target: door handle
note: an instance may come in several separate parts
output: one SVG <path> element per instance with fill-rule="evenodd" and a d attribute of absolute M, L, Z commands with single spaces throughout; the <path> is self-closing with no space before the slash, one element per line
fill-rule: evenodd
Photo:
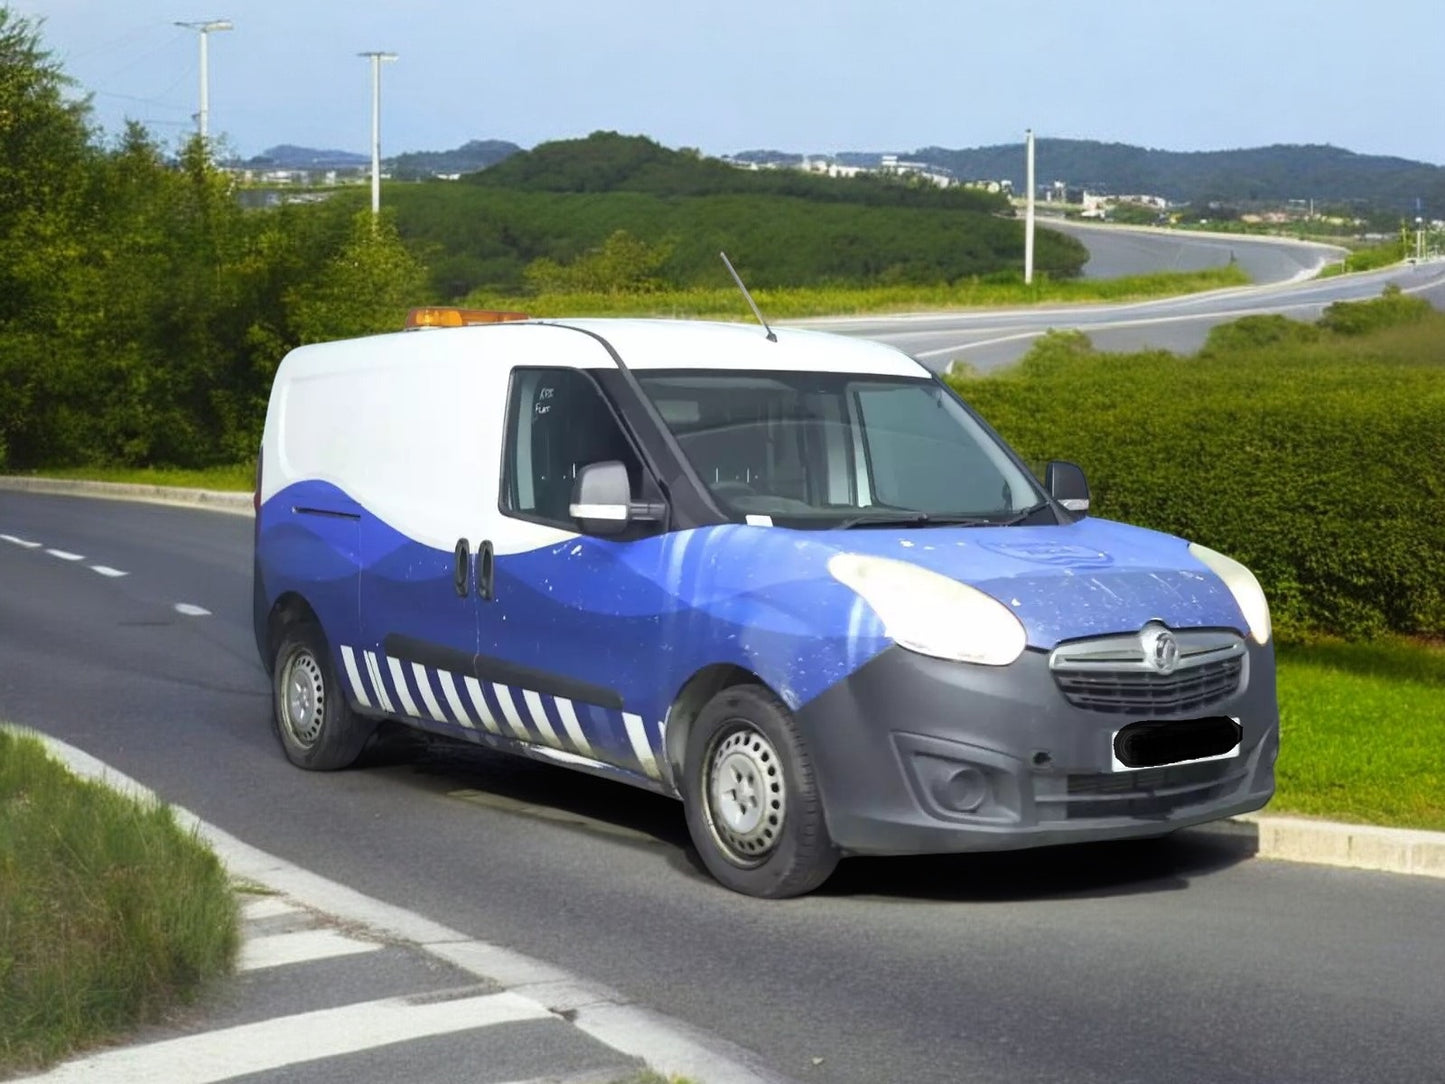
<path fill-rule="evenodd" d="M 479 545 L 478 556 L 478 593 L 483 600 L 490 601 L 495 598 L 494 569 L 495 563 L 493 545 L 490 540 L 485 540 Z"/>
<path fill-rule="evenodd" d="M 454 587 L 458 596 L 465 597 L 468 593 L 470 574 L 470 551 L 468 541 L 464 538 L 459 538 L 456 544 L 454 552 L 455 557 L 454 572 Z"/>

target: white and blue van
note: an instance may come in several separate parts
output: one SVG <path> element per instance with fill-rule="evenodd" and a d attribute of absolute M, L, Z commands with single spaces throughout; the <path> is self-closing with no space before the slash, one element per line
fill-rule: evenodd
<path fill-rule="evenodd" d="M 423 311 L 414 330 L 294 349 L 278 368 L 266 418 L 257 492 L 254 631 L 274 682 L 274 727 L 289 760 L 306 769 L 340 769 L 352 763 L 385 718 L 680 797 L 693 841 L 711 872 L 732 890 L 771 898 L 817 887 L 844 855 L 954 852 L 1148 836 L 1260 808 L 1272 796 L 1279 726 L 1269 611 L 1256 577 L 1232 559 L 1178 538 L 1089 516 L 1085 477 L 1074 464 L 1050 463 L 1042 483 L 963 401 L 910 357 L 886 345 L 806 331 L 662 320 L 500 320 L 454 311 Z"/>

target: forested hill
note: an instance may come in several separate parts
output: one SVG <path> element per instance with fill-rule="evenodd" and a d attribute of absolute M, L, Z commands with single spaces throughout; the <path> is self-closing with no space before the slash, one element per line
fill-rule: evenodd
<path fill-rule="evenodd" d="M 393 185 L 385 195 L 403 238 L 428 255 L 436 295 L 456 299 L 480 289 L 503 293 L 557 289 L 562 281 L 612 291 L 703 288 L 729 285 L 717 253 L 726 249 L 753 286 L 770 287 L 945 284 L 988 276 L 1017 276 L 1023 260 L 1023 227 L 1001 196 L 886 177 L 831 178 L 794 171 L 749 171 L 685 150 L 670 150 L 645 137 L 599 132 L 586 138 L 546 143 L 459 181 Z M 1076 240 L 1051 231 L 1039 231 L 1035 267 L 1055 279 L 1077 275 L 1088 254 Z M 594 283 L 584 271 L 604 264 L 608 272 Z"/>
<path fill-rule="evenodd" d="M 1445 167 L 1394 157 L 1364 155 L 1327 145 L 1281 145 L 1228 151 L 1176 152 L 1086 140 L 1040 139 L 1036 141 L 1036 176 L 1043 185 L 1055 180 L 1114 194 L 1157 194 L 1179 202 L 1282 202 L 1292 199 L 1312 199 L 1317 203 L 1357 203 L 1373 208 L 1414 215 L 1417 197 L 1427 217 L 1445 217 Z M 1022 143 L 958 150 L 926 146 L 908 157 L 950 168 L 960 178 L 1012 179 L 1017 191 L 1024 190 L 1024 152 Z"/>
<path fill-rule="evenodd" d="M 872 176 L 838 179 L 791 170 L 745 170 L 689 149 L 671 150 L 645 137 L 597 131 L 586 138 L 549 142 L 512 156 L 486 170 L 466 177 L 468 182 L 487 187 L 531 191 L 582 193 L 637 192 L 666 196 L 760 195 L 788 196 L 833 203 L 944 208 L 994 213 L 1008 210 L 1007 199 L 981 191 L 901 183 L 895 179 Z"/>

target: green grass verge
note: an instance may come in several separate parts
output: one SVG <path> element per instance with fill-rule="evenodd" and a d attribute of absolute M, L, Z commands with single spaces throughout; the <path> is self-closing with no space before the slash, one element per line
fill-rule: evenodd
<path fill-rule="evenodd" d="M 100 467 L 41 468 L 29 473 L 37 477 L 84 480 L 120 483 L 249 492 L 253 489 L 255 478 L 255 466 L 253 462 L 204 469 Z"/>
<path fill-rule="evenodd" d="M 96 783 L 78 779 L 52 758 L 35 737 L 0 728 L 0 1076 L 41 1065 L 160 1015 L 171 1006 L 191 1000 L 206 980 L 229 970 L 239 942 L 237 905 L 220 862 L 210 850 L 177 825 L 168 807 L 138 803 Z"/>
<path fill-rule="evenodd" d="M 1445 648 L 1394 640 L 1365 643 L 1324 642 L 1310 645 L 1285 645 L 1280 649 L 1278 678 L 1281 719 L 1281 754 L 1277 766 L 1277 794 L 1267 811 L 1298 813 L 1348 821 L 1445 831 Z"/>
<path fill-rule="evenodd" d="M 1161 273 L 1104 280 L 1052 280 L 1041 278 L 1027 287 L 1020 281 L 969 280 L 952 285 L 867 287 L 808 287 L 754 290 L 754 297 L 769 320 L 824 316 L 1028 305 L 1044 302 L 1117 302 L 1186 294 L 1249 284 L 1249 278 L 1237 265 L 1194 272 Z M 537 316 L 647 316 L 752 319 L 745 303 L 735 289 L 719 287 L 630 293 L 504 296 L 479 290 L 468 297 L 466 304 L 477 307 L 519 310 Z"/>

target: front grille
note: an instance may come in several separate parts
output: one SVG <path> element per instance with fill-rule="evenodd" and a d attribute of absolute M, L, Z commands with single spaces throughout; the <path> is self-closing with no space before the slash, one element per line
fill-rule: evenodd
<path fill-rule="evenodd" d="M 1195 714 L 1237 694 L 1244 679 L 1246 654 L 1243 640 L 1232 632 L 1220 630 L 1185 630 L 1167 633 L 1178 643 L 1176 669 L 1166 674 L 1155 669 L 1146 650 L 1149 638 L 1167 630 L 1152 624 L 1138 634 L 1127 634 L 1060 644 L 1050 655 L 1050 668 L 1061 692 L 1072 706 L 1095 712 L 1151 718 Z"/>
<path fill-rule="evenodd" d="M 1244 659 L 1235 657 L 1164 675 L 1145 671 L 1055 671 L 1055 678 L 1065 697 L 1076 707 L 1105 713 L 1156 716 L 1191 713 L 1231 696 L 1239 687 Z"/>
<path fill-rule="evenodd" d="M 1227 797 L 1241 786 L 1247 776 L 1247 766 L 1239 758 L 1134 771 L 1102 774 L 1072 774 L 1059 781 L 1039 780 L 1035 801 L 1041 821 L 1129 818 L 1162 818 L 1182 808 L 1203 804 Z"/>

